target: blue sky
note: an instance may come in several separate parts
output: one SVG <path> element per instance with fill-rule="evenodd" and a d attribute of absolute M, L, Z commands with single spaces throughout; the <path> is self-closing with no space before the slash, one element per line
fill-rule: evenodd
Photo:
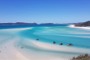
<path fill-rule="evenodd" d="M 0 22 L 30 22 L 45 23 L 52 23 L 50 22 L 57 23 L 63 23 L 80 22 L 90 20 L 90 0 L 0 0 Z"/>

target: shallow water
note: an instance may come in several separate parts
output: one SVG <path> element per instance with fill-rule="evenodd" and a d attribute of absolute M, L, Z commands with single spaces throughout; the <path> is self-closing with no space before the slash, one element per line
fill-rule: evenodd
<path fill-rule="evenodd" d="M 88 48 L 89 50 L 90 46 L 90 30 L 77 29 L 75 28 L 70 28 L 66 26 L 54 26 L 50 27 L 33 27 L 32 30 L 26 30 L 19 33 L 21 37 L 28 38 L 32 39 L 31 38 L 34 40 L 39 39 L 39 41 L 45 42 L 48 43 L 53 44 L 53 41 L 55 41 L 57 45 L 60 45 L 58 44 L 63 43 L 64 46 L 65 44 L 65 46 L 71 43 L 72 45 L 73 43 L 73 47 Z"/>

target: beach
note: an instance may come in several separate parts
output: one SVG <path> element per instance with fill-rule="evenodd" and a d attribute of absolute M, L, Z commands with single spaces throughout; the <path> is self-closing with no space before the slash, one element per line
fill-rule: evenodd
<path fill-rule="evenodd" d="M 4 29 L 0 30 L 0 34 L 4 34 L 5 35 L 0 35 L 0 39 L 1 37 L 0 42 L 4 42 L 1 44 L 0 45 L 0 59 L 3 60 L 70 60 L 72 57 L 77 56 L 81 54 L 89 53 L 90 55 L 90 49 L 77 48 L 70 46 L 63 46 L 51 44 L 38 41 L 31 39 L 22 38 L 22 37 L 18 35 L 18 32 L 26 30 L 29 30 L 27 29 L 31 30 L 33 28 L 29 27 L 31 28 L 23 28 L 9 29 Z M 23 41 L 21 44 L 21 40 L 23 39 L 25 40 L 23 44 Z M 63 51 L 64 53 L 61 52 Z"/>
<path fill-rule="evenodd" d="M 3 31 L 5 33 L 7 34 L 8 33 L 12 34 L 11 36 L 13 35 L 13 37 L 9 38 L 9 41 L 8 41 L 2 44 L 2 45 L 0 45 L 0 60 L 42 60 L 43 59 L 43 60 L 46 60 L 47 59 L 47 60 L 60 60 L 61 59 L 61 60 L 68 60 L 66 58 L 62 58 L 62 57 L 60 58 L 60 57 L 56 57 L 56 56 L 51 54 L 50 55 L 45 54 L 48 56 L 42 56 L 42 54 L 38 56 L 39 53 L 36 51 L 37 53 L 34 53 L 32 52 L 32 54 L 29 54 L 29 55 L 27 53 L 22 53 L 24 51 L 20 52 L 20 50 L 23 50 L 20 48 L 20 50 L 15 47 L 15 44 L 20 40 L 20 37 L 19 37 L 15 35 L 15 33 L 23 30 L 26 30 L 27 28 L 22 28 L 22 29 L 17 28 L 17 29 L 3 29 L 3 30 L 1 30 L 1 32 Z M 5 36 L 0 38 L 5 38 Z M 31 28 L 28 28 L 28 29 L 31 29 Z M 13 32 L 14 32 L 14 33 Z M 13 33 L 13 34 L 12 33 Z M 0 39 L 1 40 L 1 39 Z M 3 39 L 2 39 L 3 40 Z M 28 55 L 28 56 L 27 56 Z M 51 56 L 50 56 L 51 55 Z M 29 56 L 29 57 L 28 57 Z"/>

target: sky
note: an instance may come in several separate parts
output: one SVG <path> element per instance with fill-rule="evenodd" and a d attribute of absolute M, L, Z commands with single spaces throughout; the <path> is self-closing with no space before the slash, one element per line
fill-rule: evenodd
<path fill-rule="evenodd" d="M 0 0 L 0 23 L 13 22 L 23 22 L 34 23 L 32 22 L 41 23 L 70 23 L 79 22 L 83 22 L 89 20 L 90 20 L 90 0 Z"/>

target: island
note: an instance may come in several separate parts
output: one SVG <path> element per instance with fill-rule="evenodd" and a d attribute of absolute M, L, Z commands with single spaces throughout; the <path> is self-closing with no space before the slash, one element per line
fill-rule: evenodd
<path fill-rule="evenodd" d="M 90 21 L 85 21 L 87 22 L 78 23 L 73 24 L 77 27 L 89 27 L 90 25 Z"/>
<path fill-rule="evenodd" d="M 33 27 L 46 26 L 67 26 L 67 24 L 63 24 L 53 23 L 41 23 L 39 24 L 34 22 L 34 23 L 21 22 L 17 22 L 13 23 L 11 22 L 7 22 L 9 23 L 0 23 L 0 28 L 18 28 L 22 27 L 20 28 L 25 27 Z"/>

